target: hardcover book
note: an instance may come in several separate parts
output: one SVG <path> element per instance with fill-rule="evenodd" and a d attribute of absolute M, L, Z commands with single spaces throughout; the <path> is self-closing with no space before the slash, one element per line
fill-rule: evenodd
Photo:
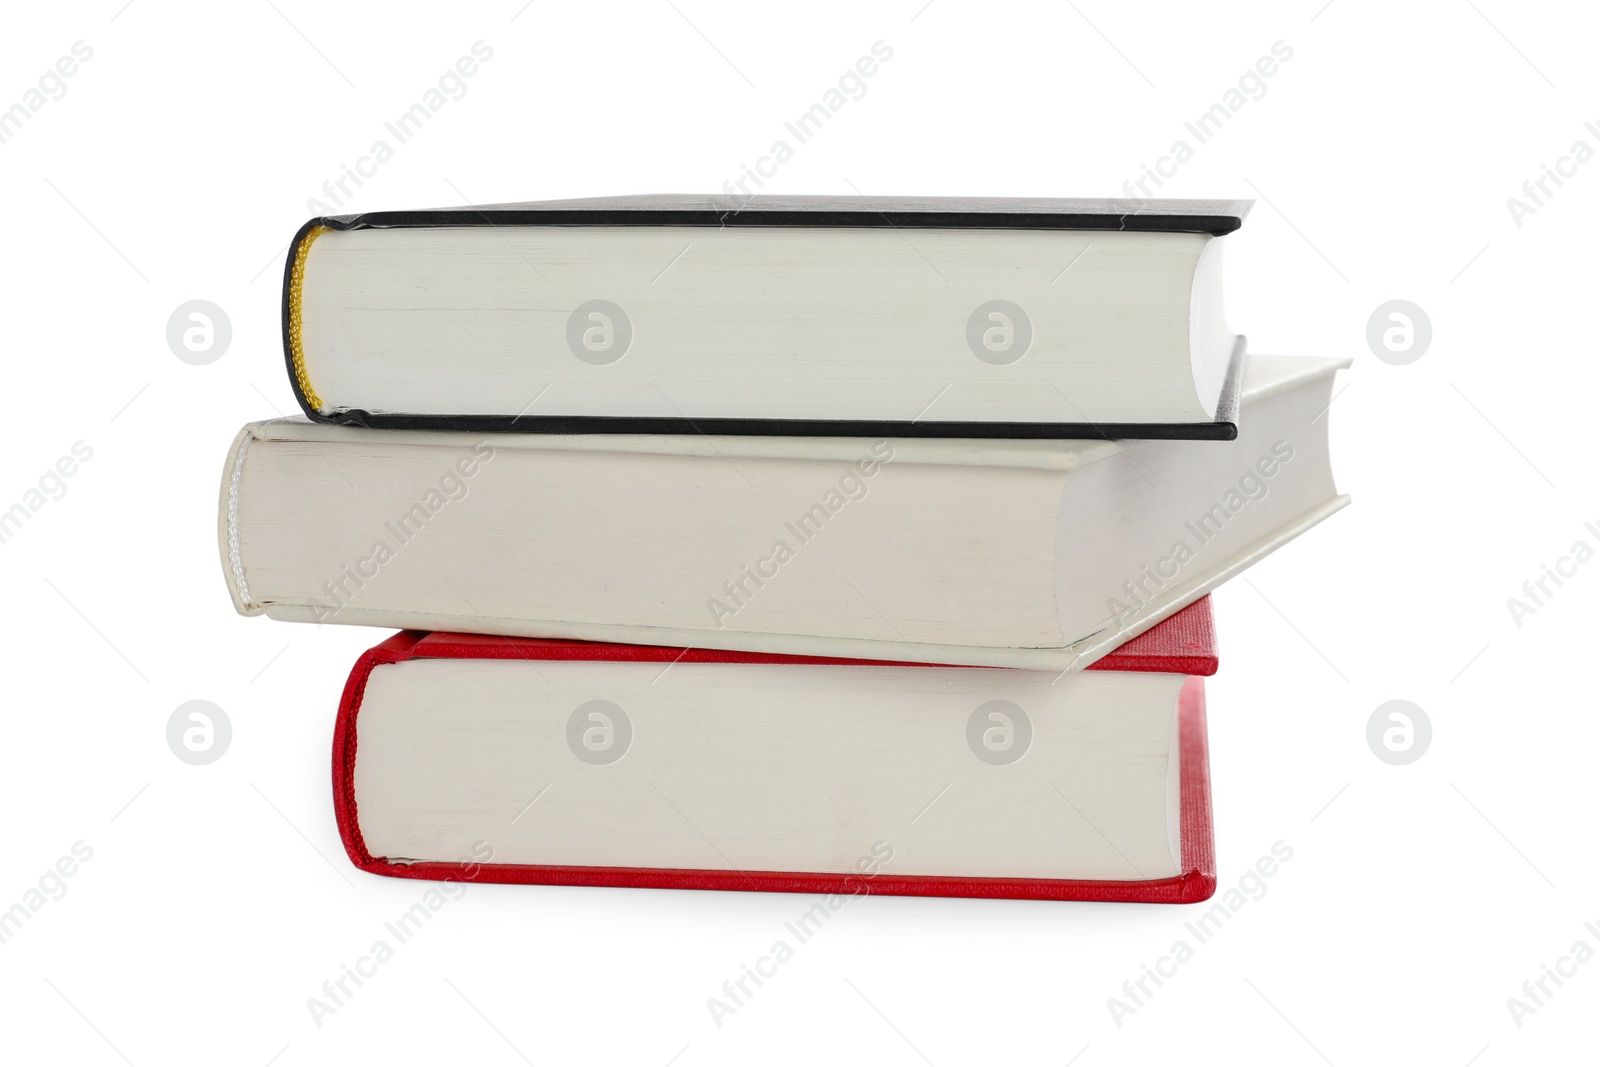
<path fill-rule="evenodd" d="M 344 691 L 333 745 L 335 805 L 342 840 L 353 862 L 364 871 L 398 877 L 489 882 L 828 893 L 834 901 L 862 893 L 1166 902 L 1203 901 L 1215 888 L 1202 677 L 1217 667 L 1209 601 L 1202 600 L 1080 673 L 1070 674 L 408 632 L 386 641 L 360 658 Z"/>
<path fill-rule="evenodd" d="M 1244 385 L 1244 432 L 1232 442 L 1091 442 L 579 436 L 387 431 L 282 420 L 247 426 L 235 442 L 222 477 L 219 528 L 223 568 L 238 611 L 288 620 L 918 662 L 947 662 L 1053 670 L 1082 667 L 1184 606 L 1344 505 L 1329 466 L 1326 410 L 1339 360 L 1252 357 Z"/>
<path fill-rule="evenodd" d="M 613 433 L 934 437 L 1231 439 L 1237 433 L 1237 396 L 1243 341 L 1225 326 L 1221 288 L 1222 238 L 1240 225 L 1250 206 L 1246 202 L 993 199 L 645 196 L 325 217 L 309 221 L 290 244 L 283 289 L 284 355 L 302 407 L 313 420 L 393 428 Z"/>

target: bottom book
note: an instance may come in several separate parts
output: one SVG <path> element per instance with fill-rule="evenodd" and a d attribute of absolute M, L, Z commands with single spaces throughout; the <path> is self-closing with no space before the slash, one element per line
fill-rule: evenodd
<path fill-rule="evenodd" d="M 1067 673 L 829 659 L 405 631 L 363 654 L 347 683 L 335 730 L 333 764 L 336 815 L 347 854 L 364 871 L 398 877 L 495 883 L 1184 903 L 1210 898 L 1216 885 L 1202 676 L 1217 669 L 1209 599 L 1203 599 L 1082 671 Z"/>

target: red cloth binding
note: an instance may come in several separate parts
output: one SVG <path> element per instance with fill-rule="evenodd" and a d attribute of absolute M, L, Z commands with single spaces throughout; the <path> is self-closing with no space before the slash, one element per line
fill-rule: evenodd
<path fill-rule="evenodd" d="M 1192 903 L 1208 899 L 1215 892 L 1216 878 L 1203 679 L 1218 669 L 1213 620 L 1208 596 L 1130 641 L 1086 669 L 1189 674 L 1180 696 L 1180 815 L 1183 875 L 1152 881 L 1083 881 L 1079 880 L 835 874 L 819 873 L 427 862 L 396 864 L 370 854 L 361 836 L 354 790 L 359 712 L 368 678 L 376 667 L 416 658 L 580 660 L 675 662 L 859 664 L 871 661 L 642 646 L 409 631 L 399 633 L 361 655 L 346 683 L 336 721 L 333 748 L 334 809 L 341 838 L 351 861 L 363 871 L 392 877 L 461 882 L 850 894 L 872 894 L 1153 903 Z M 891 664 L 926 669 L 926 664 Z"/>

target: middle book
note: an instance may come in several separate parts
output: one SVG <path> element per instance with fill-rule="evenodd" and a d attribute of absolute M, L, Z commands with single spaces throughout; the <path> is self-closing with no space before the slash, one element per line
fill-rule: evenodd
<path fill-rule="evenodd" d="M 475 434 L 350 428 L 290 419 L 250 425 L 238 437 L 224 471 L 220 534 L 224 569 L 239 611 L 291 620 L 844 657 L 1063 670 L 1082 666 L 1176 611 L 1341 506 L 1328 463 L 1325 410 L 1339 361 L 1253 357 L 1246 368 L 1240 437 L 1230 442 L 1066 442 Z"/>

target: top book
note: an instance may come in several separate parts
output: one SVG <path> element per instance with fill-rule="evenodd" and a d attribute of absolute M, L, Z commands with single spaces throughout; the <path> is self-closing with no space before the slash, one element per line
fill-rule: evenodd
<path fill-rule="evenodd" d="M 604 198 L 323 217 L 306 222 L 290 245 L 283 294 L 284 352 L 301 406 L 315 420 L 404 429 L 992 438 L 1099 438 L 1234 439 L 1243 343 L 1223 321 L 1220 238 L 1238 228 L 1251 205 L 1237 201 L 663 196 Z"/>

